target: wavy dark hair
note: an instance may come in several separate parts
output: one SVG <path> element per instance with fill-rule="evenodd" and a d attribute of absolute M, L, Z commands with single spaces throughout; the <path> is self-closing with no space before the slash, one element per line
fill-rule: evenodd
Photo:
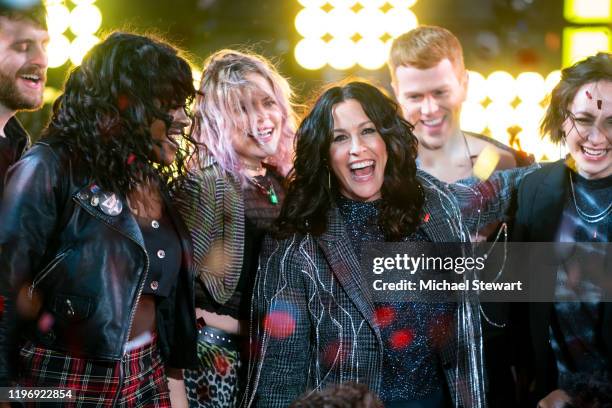
<path fill-rule="evenodd" d="M 126 194 L 136 185 L 146 180 L 159 179 L 164 187 L 187 171 L 185 166 L 196 145 L 188 135 L 186 143 L 179 143 L 176 162 L 169 166 L 153 163 L 150 158 L 155 143 L 150 135 L 150 126 L 155 119 L 164 120 L 168 129 L 173 121 L 168 110 L 183 107 L 192 100 L 195 94 L 191 69 L 187 61 L 179 55 L 177 49 L 158 39 L 124 32 L 115 32 L 91 49 L 84 58 L 81 65 L 73 70 L 66 81 L 64 93 L 55 101 L 51 120 L 42 136 L 59 138 L 67 144 L 73 158 L 93 181 L 105 190 Z"/>
<path fill-rule="evenodd" d="M 282 236 L 297 232 L 319 235 L 326 230 L 327 213 L 334 204 L 335 199 L 339 193 L 337 181 L 331 176 L 331 186 L 328 185 L 330 148 L 333 138 L 333 107 L 337 104 L 350 99 L 357 100 L 382 137 L 386 146 L 388 155 L 381 193 L 382 199 L 378 224 L 384 233 L 387 240 L 397 241 L 414 231 L 419 223 L 424 200 L 423 190 L 416 176 L 417 139 L 413 133 L 413 126 L 402 118 L 398 105 L 380 89 L 370 83 L 360 80 L 352 80 L 347 82 L 332 85 L 319 96 L 314 105 L 297 130 L 294 168 L 289 177 L 288 192 L 276 225 L 277 233 Z"/>
<path fill-rule="evenodd" d="M 570 107 L 578 90 L 584 85 L 589 83 L 601 81 L 612 81 L 612 54 L 603 52 L 600 52 L 595 55 L 578 62 L 571 66 L 562 70 L 560 82 L 554 87 L 551 93 L 549 105 L 541 124 L 541 131 L 542 135 L 549 134 L 552 141 L 558 144 L 565 141 L 565 134 L 562 127 L 565 120 L 572 117 Z"/>

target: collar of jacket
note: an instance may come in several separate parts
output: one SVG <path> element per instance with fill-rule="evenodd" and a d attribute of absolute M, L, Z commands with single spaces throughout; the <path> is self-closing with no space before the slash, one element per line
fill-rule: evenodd
<path fill-rule="evenodd" d="M 542 180 L 538 185 L 533 197 L 533 206 L 531 214 L 538 215 L 531 218 L 534 224 L 532 229 L 536 235 L 532 240 L 546 242 L 555 240 L 569 188 L 569 169 L 565 160 L 560 160 L 542 169 Z"/>
<path fill-rule="evenodd" d="M 117 194 L 117 199 L 121 201 L 122 205 L 122 209 L 120 213 L 114 216 L 108 215 L 100 209 L 99 194 L 104 193 L 101 191 L 93 192 L 96 190 L 95 186 L 90 184 L 79 189 L 72 196 L 72 200 L 84 209 L 88 213 L 130 239 L 140 246 L 142 250 L 146 252 L 146 248 L 143 236 L 139 225 L 130 210 L 125 199 Z M 183 262 L 187 262 L 187 270 L 192 273 L 191 255 L 193 251 L 187 230 L 179 215 L 174 208 L 167 194 L 162 191 L 162 196 L 166 210 L 174 226 L 179 237 L 181 246 L 184 254 L 190 254 L 187 256 L 183 256 Z"/>
<path fill-rule="evenodd" d="M 17 157 L 20 157 L 26 149 L 30 144 L 30 138 L 27 132 L 17 118 L 13 115 L 6 124 L 4 130 L 5 136 L 16 146 Z"/>
<path fill-rule="evenodd" d="M 327 221 L 327 230 L 318 237 L 315 237 L 315 240 L 322 251 L 330 266 L 332 272 L 374 331 L 380 345 L 382 345 L 382 341 L 379 328 L 374 316 L 374 305 L 371 294 L 366 281 L 361 271 L 361 267 L 356 255 L 352 247 L 341 216 L 338 208 L 334 207 L 328 212 Z"/>

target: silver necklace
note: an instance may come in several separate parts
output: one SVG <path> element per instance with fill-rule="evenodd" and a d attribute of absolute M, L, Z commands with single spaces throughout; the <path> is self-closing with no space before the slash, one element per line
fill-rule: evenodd
<path fill-rule="evenodd" d="M 570 180 L 570 184 L 572 195 L 573 201 L 577 212 L 581 219 L 588 223 L 592 224 L 597 223 L 601 221 L 607 217 L 612 211 L 612 201 L 604 210 L 597 214 L 589 214 L 584 211 L 580 209 L 577 203 L 576 195 L 574 187 L 573 180 L 571 173 L 569 175 Z"/>

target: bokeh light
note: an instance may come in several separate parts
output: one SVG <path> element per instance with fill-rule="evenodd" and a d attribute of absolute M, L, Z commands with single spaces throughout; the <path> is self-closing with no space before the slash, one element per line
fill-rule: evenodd
<path fill-rule="evenodd" d="M 540 74 L 535 72 L 523 72 L 518 75 L 516 79 L 516 92 L 518 97 L 523 101 L 529 101 L 537 103 L 543 100 L 546 94 L 545 81 L 544 77 Z"/>
<path fill-rule="evenodd" d="M 524 129 L 535 130 L 536 132 L 540 125 L 542 119 L 544 115 L 544 110 L 540 104 L 533 102 L 528 101 L 522 102 L 514 108 L 514 119 L 517 125 Z"/>
<path fill-rule="evenodd" d="M 486 80 L 487 82 L 487 94 L 494 102 L 511 102 L 516 96 L 516 91 L 514 78 L 508 73 L 504 71 L 495 71 L 488 76 Z"/>
<path fill-rule="evenodd" d="M 310 7 L 317 8 L 322 6 L 327 3 L 327 0 L 298 0 L 298 1 L 302 6 L 306 7 Z"/>
<path fill-rule="evenodd" d="M 378 69 L 385 65 L 386 56 L 388 55 L 385 44 L 380 39 L 372 38 L 363 38 L 356 44 L 357 52 L 357 63 L 365 69 L 374 70 Z"/>
<path fill-rule="evenodd" d="M 352 10 L 343 8 L 334 8 L 328 13 L 328 17 L 326 21 L 327 32 L 336 39 L 347 39 L 354 35 L 357 31 L 357 15 Z"/>
<path fill-rule="evenodd" d="M 297 62 L 303 67 L 310 70 L 320 69 L 327 65 L 336 70 L 348 70 L 357 63 L 363 68 L 370 70 L 380 70 L 385 64 L 392 39 L 416 27 L 419 23 L 416 16 L 409 8 L 416 2 L 412 0 L 396 0 L 392 1 L 380 0 L 338 0 L 318 1 L 298 0 L 303 7 L 297 14 L 294 22 L 297 33 L 303 37 L 295 46 L 294 53 Z M 313 42 L 308 42 L 303 39 L 322 40 L 316 43 L 319 47 L 315 52 Z M 357 50 L 367 50 L 368 54 L 347 55 L 351 52 L 362 52 Z M 339 49 L 339 44 L 344 45 L 343 49 Z"/>
<path fill-rule="evenodd" d="M 356 23 L 359 30 L 359 34 L 365 38 L 370 38 L 377 39 L 384 35 L 386 31 L 385 22 L 386 15 L 379 9 L 362 8 L 357 14 L 356 17 Z"/>
<path fill-rule="evenodd" d="M 298 33 L 305 38 L 319 38 L 327 32 L 327 26 L 326 22 L 328 14 L 319 8 L 304 8 L 296 15 L 295 22 L 295 26 Z"/>
<path fill-rule="evenodd" d="M 47 13 L 47 21 L 48 31 L 51 37 L 56 35 L 60 35 L 66 31 L 69 25 L 70 17 L 70 12 L 67 7 L 61 4 L 55 4 L 53 5 L 49 5 L 46 7 Z"/>
<path fill-rule="evenodd" d="M 304 38 L 295 46 L 294 55 L 297 62 L 303 67 L 309 70 L 316 70 L 322 68 L 327 62 L 327 57 L 325 51 L 327 45 L 321 39 Z"/>
<path fill-rule="evenodd" d="M 75 65 L 79 65 L 85 55 L 93 46 L 99 42 L 99 40 L 96 36 L 92 35 L 78 36 L 72 43 L 70 49 L 70 58 L 71 62 Z"/>
<path fill-rule="evenodd" d="M 64 35 L 60 34 L 55 35 L 51 36 L 50 41 L 47 46 L 48 64 L 49 68 L 54 68 L 62 66 L 66 62 L 69 57 L 70 46 L 70 42 Z"/>
<path fill-rule="evenodd" d="M 327 57 L 328 64 L 333 68 L 339 70 L 345 70 L 350 68 L 356 64 L 356 45 L 352 40 L 339 38 L 333 40 L 328 44 L 329 48 L 329 54 Z"/>
<path fill-rule="evenodd" d="M 100 10 L 94 5 L 79 5 L 72 10 L 70 14 L 70 30 L 75 34 L 79 36 L 82 35 L 90 35 L 96 32 L 100 27 L 102 20 L 102 16 Z"/>
<path fill-rule="evenodd" d="M 467 100 L 475 102 L 483 102 L 487 97 L 487 85 L 486 80 L 484 76 L 478 72 L 474 71 L 468 71 L 468 85 Z"/>
<path fill-rule="evenodd" d="M 548 94 L 552 92 L 553 88 L 557 85 L 561 78 L 561 71 L 559 70 L 554 70 L 547 75 L 545 79 L 545 85 L 546 93 Z"/>
<path fill-rule="evenodd" d="M 417 0 L 387 0 L 387 2 L 391 5 L 396 8 L 409 8 L 416 4 Z"/>
<path fill-rule="evenodd" d="M 387 15 L 386 23 L 387 31 L 391 36 L 395 38 L 404 33 L 417 27 L 418 23 L 416 15 L 409 9 L 393 8 L 386 13 Z"/>
<path fill-rule="evenodd" d="M 466 101 L 462 106 L 460 121 L 462 130 L 478 133 L 482 133 L 485 129 L 487 125 L 485 114 L 485 108 L 479 103 L 470 101 Z"/>
<path fill-rule="evenodd" d="M 95 35 L 102 25 L 102 15 L 99 9 L 93 4 L 96 0 L 72 0 L 72 11 L 68 6 L 68 2 L 64 0 L 45 0 L 47 15 L 47 25 L 49 29 L 50 39 L 48 48 L 49 68 L 55 68 L 63 66 L 69 59 L 74 64 L 79 64 L 85 54 L 98 40 Z M 71 43 L 68 38 L 72 38 L 73 33 L 74 38 Z M 72 34 L 66 33 L 69 27 Z"/>

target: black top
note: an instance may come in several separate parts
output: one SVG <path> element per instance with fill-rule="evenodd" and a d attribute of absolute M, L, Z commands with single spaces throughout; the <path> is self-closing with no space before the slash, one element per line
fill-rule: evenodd
<path fill-rule="evenodd" d="M 444 381 L 442 371 L 434 349 L 435 345 L 432 336 L 437 329 L 447 324 L 447 306 L 438 304 L 405 302 L 375 302 L 375 312 L 384 346 L 382 380 L 380 396 L 384 403 L 415 401 L 427 399 L 442 392 Z M 370 202 L 358 202 L 339 196 L 336 201 L 353 247 L 358 257 L 361 253 L 361 246 L 368 242 L 385 242 L 384 234 L 376 222 L 381 200 Z M 418 230 L 404 240 L 413 242 L 429 240 L 423 232 Z M 430 406 L 422 404 L 418 406 Z"/>
<path fill-rule="evenodd" d="M 196 297 L 196 306 L 221 315 L 228 315 L 240 320 L 248 320 L 250 316 L 250 309 L 252 289 L 258 265 L 259 255 L 264 237 L 278 216 L 286 193 L 282 184 L 282 177 L 268 167 L 267 176 L 256 178 L 259 185 L 249 184 L 242 189 L 245 208 L 245 236 L 242 268 L 240 277 L 235 290 L 230 299 L 225 304 L 219 304 L 210 296 Z M 274 204 L 268 192 L 271 183 L 278 202 Z"/>
<path fill-rule="evenodd" d="M 143 294 L 155 295 L 161 297 L 168 297 L 176 283 L 182 260 L 182 250 L 179 238 L 173 224 L 165 210 L 159 220 L 139 221 L 140 228 L 144 239 L 149 259 L 149 269 L 143 290 Z"/>
<path fill-rule="evenodd" d="M 560 387 L 564 388 L 568 386 L 574 372 L 595 373 L 604 376 L 609 375 L 605 347 L 599 339 L 596 328 L 601 326 L 603 321 L 603 311 L 601 304 L 601 288 L 590 283 L 588 279 L 582 279 L 578 289 L 584 293 L 589 293 L 589 297 L 593 301 L 573 302 L 557 302 L 554 306 L 554 314 L 550 327 L 551 343 L 556 359 Z M 605 210 L 612 204 L 612 175 L 601 179 L 590 180 L 570 171 L 574 187 L 573 192 L 570 186 L 558 233 L 558 242 L 609 242 L 612 224 L 612 215 L 605 216 Z M 572 288 L 567 285 L 568 276 L 565 268 L 560 268 L 557 274 L 556 294 L 564 298 L 572 295 Z M 586 222 L 578 211 L 591 215 L 602 214 L 598 222 Z"/>
<path fill-rule="evenodd" d="M 16 162 L 21 157 L 27 146 L 29 141 L 29 137 L 17 119 L 13 117 L 6 123 L 4 130 L 5 137 L 0 137 L 0 198 L 2 195 L 6 172 L 10 166 Z"/>

